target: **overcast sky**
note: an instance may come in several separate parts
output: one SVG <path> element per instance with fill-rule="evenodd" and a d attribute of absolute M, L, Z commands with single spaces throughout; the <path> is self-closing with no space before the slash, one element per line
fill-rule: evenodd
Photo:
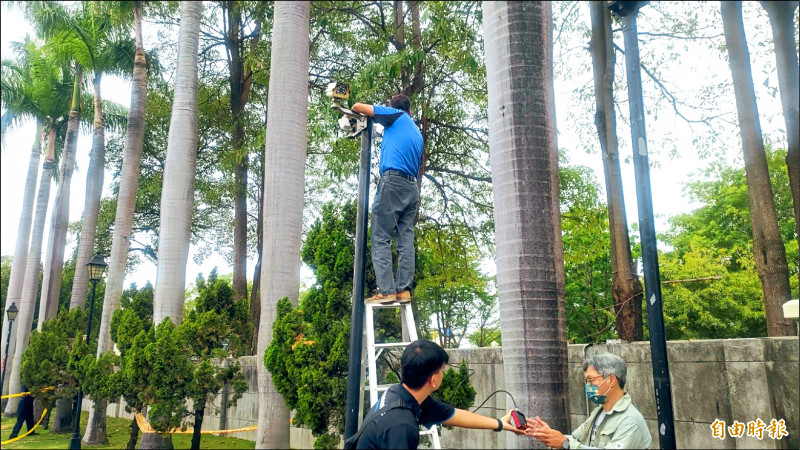
<path fill-rule="evenodd" d="M 689 211 L 694 207 L 683 195 L 682 184 L 696 178 L 696 172 L 707 166 L 710 160 L 700 158 L 692 142 L 692 132 L 685 123 L 669 110 L 665 110 L 657 117 L 647 116 L 649 148 L 653 151 L 653 142 L 673 142 L 680 155 L 672 158 L 666 150 L 650 156 L 657 164 L 651 171 L 652 194 L 658 232 L 665 232 L 666 218 Z M 0 173 L 2 200 L 0 232 L 0 255 L 13 255 L 22 203 L 22 195 L 31 146 L 34 139 L 35 125 L 32 121 L 8 133 L 1 156 Z M 769 86 L 778 86 L 771 49 L 753 48 L 759 39 L 751 25 L 747 24 L 760 111 L 765 136 L 778 146 L 785 147 L 784 126 L 779 96 L 770 95 Z M 730 77 L 730 69 L 719 51 L 692 44 L 678 62 L 660 67 L 661 74 L 671 87 L 690 94 L 697 86 L 697 80 Z M 587 153 L 577 133 L 573 130 L 567 112 L 575 106 L 574 91 L 591 79 L 591 68 L 587 74 L 574 76 L 572 81 L 556 79 L 556 106 L 559 123 L 559 147 L 567 150 L 571 164 L 584 164 L 594 169 L 598 183 L 603 186 L 602 163 L 598 153 Z M 90 134 L 81 134 L 78 140 L 77 165 L 71 185 L 70 222 L 80 220 L 84 205 L 85 185 L 91 140 Z M 3 58 L 11 58 L 9 42 L 21 40 L 30 29 L 18 11 L 7 9 L 7 2 L 3 2 L 0 29 Z M 112 76 L 103 78 L 102 92 L 105 98 L 128 107 L 130 103 L 130 83 Z M 623 162 L 622 169 L 628 222 L 633 223 L 638 220 L 632 163 Z M 198 272 L 208 273 L 215 265 L 221 274 L 230 273 L 231 269 L 222 257 L 212 255 L 199 267 L 190 256 L 187 268 L 187 286 L 193 282 Z M 717 152 L 725 153 L 730 162 L 741 165 L 738 129 L 724 136 Z M 147 280 L 155 283 L 156 265 L 145 262 L 126 278 L 125 286 L 132 282 L 142 284 Z M 769 27 L 756 2 L 745 2 L 745 17 L 761 21 L 760 33 L 768 33 Z M 630 148 L 624 145 L 630 140 L 627 128 L 619 129 L 621 144 L 620 153 L 623 160 L 630 155 Z M 575 51 L 574 47 L 586 44 L 565 42 L 564 48 L 573 48 L 570 58 L 590 58 L 588 52 Z M 582 4 L 574 19 L 589 23 L 588 9 Z M 732 93 L 721 101 L 728 111 L 735 111 L 734 97 Z M 104 197 L 108 195 L 112 174 L 106 170 Z M 655 89 L 643 74 L 646 96 Z M 48 213 L 43 250 L 44 254 L 49 233 L 50 218 Z M 155 37 L 147 36 L 153 28 L 145 26 L 145 45 Z M 489 261 L 482 265 L 487 272 L 494 274 L 493 264 Z M 640 32 L 647 29 L 647 17 L 643 17 L 639 26 Z M 75 244 L 73 235 L 65 254 L 70 255 Z M 255 260 L 248 262 L 248 278 L 252 276 Z M 303 278 L 307 283 L 311 278 L 311 272 L 304 267 Z M 56 189 L 53 184 L 49 206 L 54 201 Z M 627 104 L 617 112 L 627 115 Z M 592 146 L 597 147 L 595 136 Z"/>

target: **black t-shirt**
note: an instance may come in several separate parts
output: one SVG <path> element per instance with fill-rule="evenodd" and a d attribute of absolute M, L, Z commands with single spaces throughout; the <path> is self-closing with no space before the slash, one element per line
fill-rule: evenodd
<path fill-rule="evenodd" d="M 450 405 L 436 400 L 430 396 L 420 405 L 416 400 L 401 384 L 391 386 L 372 409 L 378 409 L 401 398 L 407 407 L 401 408 L 393 408 L 366 425 L 357 443 L 357 449 L 416 449 L 419 444 L 419 424 L 428 427 L 445 422 L 454 416 L 455 408 Z"/>

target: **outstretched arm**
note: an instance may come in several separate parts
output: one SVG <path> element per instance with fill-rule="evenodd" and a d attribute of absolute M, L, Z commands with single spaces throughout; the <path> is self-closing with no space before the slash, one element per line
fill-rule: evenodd
<path fill-rule="evenodd" d="M 356 103 L 352 106 L 351 110 L 356 113 L 364 115 L 371 117 L 374 117 L 374 110 L 372 105 L 360 103 Z"/>
<path fill-rule="evenodd" d="M 465 428 L 480 429 L 495 430 L 498 428 L 497 419 L 481 415 L 464 410 L 456 408 L 453 417 L 443 423 L 449 426 L 453 426 Z M 521 435 L 528 434 L 527 431 L 532 429 L 533 421 L 527 418 L 529 428 L 526 430 L 520 430 L 511 424 L 511 410 L 506 415 L 500 418 L 504 430 L 513 432 Z"/>

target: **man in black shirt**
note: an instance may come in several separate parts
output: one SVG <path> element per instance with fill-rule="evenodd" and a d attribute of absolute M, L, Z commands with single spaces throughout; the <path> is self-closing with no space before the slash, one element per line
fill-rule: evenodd
<path fill-rule="evenodd" d="M 16 438 L 21 430 L 23 424 L 27 424 L 27 430 L 30 431 L 34 426 L 35 422 L 33 412 L 34 414 L 34 397 L 27 393 L 19 402 L 18 405 L 16 422 L 8 439 Z M 28 392 L 27 386 L 23 384 L 21 387 L 22 392 Z M 34 431 L 31 435 L 37 435 Z"/>
<path fill-rule="evenodd" d="M 373 407 L 364 422 L 356 445 L 356 449 L 416 449 L 419 444 L 419 424 L 427 427 L 443 423 L 450 426 L 499 431 L 505 430 L 520 434 L 529 434 L 527 430 L 520 430 L 511 424 L 511 411 L 501 418 L 491 418 L 460 409 L 434 399 L 429 395 L 440 387 L 449 356 L 441 347 L 430 341 L 418 340 L 408 345 L 401 356 L 403 382 L 390 387 Z M 528 419 L 529 427 L 533 425 L 532 419 Z"/>

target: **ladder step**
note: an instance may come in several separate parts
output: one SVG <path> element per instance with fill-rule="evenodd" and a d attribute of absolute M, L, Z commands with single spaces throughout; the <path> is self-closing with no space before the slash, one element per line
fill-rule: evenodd
<path fill-rule="evenodd" d="M 422 436 L 423 435 L 432 435 L 434 434 L 433 430 L 429 429 L 423 427 L 423 428 L 420 429 L 420 433 L 418 433 Z"/>
<path fill-rule="evenodd" d="M 395 342 L 391 343 L 377 343 L 373 345 L 377 348 L 387 348 L 400 347 L 404 347 L 412 343 L 410 342 Z"/>
<path fill-rule="evenodd" d="M 396 308 L 401 307 L 407 305 L 411 306 L 410 305 L 409 303 L 405 303 L 393 302 L 394 303 L 378 304 L 372 304 L 366 305 L 370 308 L 377 309 Z"/>

